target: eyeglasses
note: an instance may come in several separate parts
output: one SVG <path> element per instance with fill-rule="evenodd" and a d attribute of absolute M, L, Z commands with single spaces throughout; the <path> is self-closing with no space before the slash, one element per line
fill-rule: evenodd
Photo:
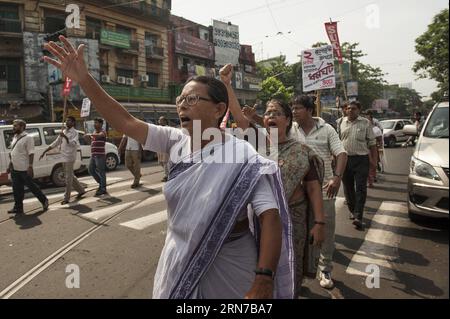
<path fill-rule="evenodd" d="M 193 106 L 197 104 L 199 100 L 208 101 L 212 101 L 214 100 L 202 97 L 201 97 L 195 94 L 188 94 L 190 95 L 183 96 L 181 95 L 176 98 L 176 105 L 179 106 L 185 101 L 189 106 Z"/>
<path fill-rule="evenodd" d="M 267 117 L 278 117 L 285 116 L 285 114 L 281 112 L 275 111 L 270 111 L 272 112 L 268 112 L 264 113 L 264 116 Z"/>

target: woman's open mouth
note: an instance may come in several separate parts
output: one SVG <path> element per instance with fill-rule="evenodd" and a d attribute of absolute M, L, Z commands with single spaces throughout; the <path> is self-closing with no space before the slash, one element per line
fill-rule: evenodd
<path fill-rule="evenodd" d="M 187 124 L 192 120 L 188 117 L 184 116 L 180 116 L 180 120 L 182 125 L 185 125 Z"/>

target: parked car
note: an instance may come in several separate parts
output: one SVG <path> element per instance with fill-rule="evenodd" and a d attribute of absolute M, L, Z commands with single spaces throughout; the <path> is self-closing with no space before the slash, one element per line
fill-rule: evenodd
<path fill-rule="evenodd" d="M 419 135 L 419 137 L 410 164 L 410 173 L 408 177 L 408 208 L 410 219 L 415 221 L 419 216 L 440 217 L 449 218 L 449 107 L 449 101 L 436 104 L 425 122 L 421 132 L 417 132 L 416 125 L 406 125 L 404 129 L 405 133 L 412 136 Z"/>
<path fill-rule="evenodd" d="M 407 119 L 393 119 L 391 120 L 384 120 L 380 122 L 380 123 L 383 128 L 383 133 L 384 143 L 386 147 L 395 147 L 397 143 L 402 142 L 406 142 L 409 136 L 405 135 L 403 132 L 403 126 L 413 124 L 411 120 Z"/>
<path fill-rule="evenodd" d="M 33 166 L 34 170 L 34 178 L 40 180 L 50 180 L 55 186 L 65 186 L 63 166 L 62 168 L 62 158 L 57 148 L 52 150 L 39 162 L 39 157 L 57 137 L 61 131 L 61 123 L 29 123 L 26 128 L 26 132 L 35 139 L 35 153 Z M 6 171 L 9 161 L 9 155 L 11 144 L 13 138 L 12 125 L 0 126 L 0 185 L 10 184 Z M 86 170 L 89 164 L 91 156 L 91 152 L 90 145 L 87 145 L 83 137 L 85 132 L 78 131 L 79 135 L 80 147 L 76 161 L 74 165 L 74 170 L 78 172 Z M 115 170 L 120 162 L 117 147 L 110 143 L 106 143 L 105 147 L 106 151 L 106 158 L 107 170 Z"/>

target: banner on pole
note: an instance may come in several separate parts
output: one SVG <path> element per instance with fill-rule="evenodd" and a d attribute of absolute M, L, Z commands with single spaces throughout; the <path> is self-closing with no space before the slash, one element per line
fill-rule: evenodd
<path fill-rule="evenodd" d="M 84 98 L 82 104 L 81 112 L 80 113 L 80 117 L 83 118 L 88 117 L 90 114 L 91 102 L 89 98 Z"/>
<path fill-rule="evenodd" d="M 337 22 L 328 22 L 330 23 L 325 23 L 325 25 L 326 31 L 330 41 L 333 48 L 334 53 L 338 60 L 341 65 L 343 62 L 343 58 L 338 35 L 337 26 Z"/>
<path fill-rule="evenodd" d="M 70 94 L 70 92 L 72 84 L 72 80 L 70 78 L 66 77 L 65 79 L 64 88 L 63 86 L 62 96 L 69 96 Z"/>
<path fill-rule="evenodd" d="M 348 81 L 347 84 L 347 96 L 350 97 L 357 97 L 358 95 L 358 82 L 356 81 Z"/>
<path fill-rule="evenodd" d="M 332 46 L 323 46 L 321 47 L 302 51 L 303 80 L 303 91 L 306 92 L 317 90 L 335 88 L 335 72 L 333 58 L 333 51 Z"/>

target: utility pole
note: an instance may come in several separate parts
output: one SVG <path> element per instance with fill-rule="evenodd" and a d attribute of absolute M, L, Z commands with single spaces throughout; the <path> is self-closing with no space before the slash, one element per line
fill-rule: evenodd
<path fill-rule="evenodd" d="M 350 79 L 353 80 L 353 52 L 351 47 L 350 50 Z"/>
<path fill-rule="evenodd" d="M 52 87 L 49 83 L 48 88 L 48 99 L 50 113 L 51 119 L 52 124 L 54 122 L 55 122 L 54 105 L 52 90 Z"/>

